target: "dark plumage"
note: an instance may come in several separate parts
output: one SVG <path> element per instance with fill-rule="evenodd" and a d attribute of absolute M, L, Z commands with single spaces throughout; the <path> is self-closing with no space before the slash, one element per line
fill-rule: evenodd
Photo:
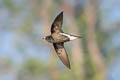
<path fill-rule="evenodd" d="M 51 27 L 51 35 L 44 37 L 44 39 L 51 43 L 53 43 L 53 45 L 57 54 L 62 62 L 64 62 L 62 63 L 70 69 L 70 64 L 68 56 L 66 51 L 64 47 L 64 42 L 65 42 L 79 38 L 80 38 L 82 37 L 71 35 L 65 34 L 62 30 L 63 16 L 63 12 L 61 12 L 55 19 Z"/>

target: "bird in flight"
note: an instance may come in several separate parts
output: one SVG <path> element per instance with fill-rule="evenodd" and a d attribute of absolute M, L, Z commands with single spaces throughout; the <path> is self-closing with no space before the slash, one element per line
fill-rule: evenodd
<path fill-rule="evenodd" d="M 64 47 L 64 42 L 66 42 L 80 38 L 81 38 L 83 37 L 71 35 L 64 33 L 62 29 L 63 17 L 63 12 L 61 12 L 55 19 L 51 26 L 51 35 L 47 36 L 42 39 L 44 39 L 49 42 L 53 44 L 54 47 L 57 54 L 64 65 L 70 69 L 71 68 L 70 65 L 69 59 L 66 51 Z"/>

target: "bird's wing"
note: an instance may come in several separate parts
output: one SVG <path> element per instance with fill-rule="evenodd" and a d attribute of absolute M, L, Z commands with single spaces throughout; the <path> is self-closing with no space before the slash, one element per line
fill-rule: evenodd
<path fill-rule="evenodd" d="M 64 43 L 53 43 L 53 45 L 55 49 L 55 50 L 57 53 L 57 54 L 64 65 L 70 69 L 70 64 L 68 56 L 64 47 Z"/>
<path fill-rule="evenodd" d="M 63 32 L 62 29 L 63 17 L 63 12 L 61 12 L 55 19 L 52 25 L 51 26 L 51 34 L 56 32 L 59 33 Z"/>

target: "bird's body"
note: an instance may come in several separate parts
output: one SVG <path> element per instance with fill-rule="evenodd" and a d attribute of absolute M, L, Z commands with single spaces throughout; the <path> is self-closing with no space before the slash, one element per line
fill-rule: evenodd
<path fill-rule="evenodd" d="M 70 35 L 63 33 L 58 34 L 57 35 L 55 34 L 51 34 L 53 35 L 46 36 L 46 40 L 51 43 L 57 43 L 66 42 L 79 38 L 79 37 L 71 35 Z"/>
<path fill-rule="evenodd" d="M 67 34 L 62 31 L 63 16 L 63 12 L 61 12 L 55 19 L 51 27 L 51 35 L 44 37 L 45 39 L 46 40 L 51 43 L 53 43 L 54 49 L 55 47 L 55 52 L 56 50 L 57 54 L 63 63 L 65 65 L 69 68 L 70 68 L 70 64 L 68 56 L 64 47 L 64 42 L 66 42 L 77 39 L 77 38 L 81 38 L 82 37 Z"/>

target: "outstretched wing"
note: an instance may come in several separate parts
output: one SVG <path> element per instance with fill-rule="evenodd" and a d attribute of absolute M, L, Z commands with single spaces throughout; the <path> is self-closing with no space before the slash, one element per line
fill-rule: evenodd
<path fill-rule="evenodd" d="M 68 56 L 64 47 L 64 43 L 53 43 L 53 45 L 55 49 L 55 50 L 57 53 L 57 54 L 61 60 L 64 65 L 70 69 L 70 64 Z"/>
<path fill-rule="evenodd" d="M 62 28 L 63 18 L 63 12 L 61 12 L 55 19 L 51 27 L 51 34 L 57 32 L 58 33 L 62 32 Z"/>

